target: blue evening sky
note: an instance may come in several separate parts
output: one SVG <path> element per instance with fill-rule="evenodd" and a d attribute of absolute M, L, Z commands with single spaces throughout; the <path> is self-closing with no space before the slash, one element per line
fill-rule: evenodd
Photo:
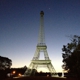
<path fill-rule="evenodd" d="M 43 10 L 44 12 L 44 18 L 45 36 L 45 42 L 47 46 L 47 49 L 48 53 L 53 65 L 57 72 L 63 71 L 61 65 L 63 64 L 62 61 L 62 49 L 63 45 L 67 45 L 66 44 L 71 41 L 70 40 L 67 36 L 74 35 L 80 35 L 80 0 L 0 0 L 0 56 L 2 56 L 10 58 L 12 61 L 12 67 L 22 67 L 26 65 L 27 66 L 29 65 L 34 55 L 36 48 L 36 47 L 38 40 L 38 36 L 40 24 L 40 11 Z M 41 56 L 43 56 L 42 54 Z"/>

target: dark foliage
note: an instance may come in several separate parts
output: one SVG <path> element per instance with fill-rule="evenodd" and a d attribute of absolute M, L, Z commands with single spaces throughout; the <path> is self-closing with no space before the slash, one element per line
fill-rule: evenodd
<path fill-rule="evenodd" d="M 62 51 L 65 53 L 62 53 L 63 61 L 64 64 L 62 66 L 63 69 L 67 71 L 70 76 L 71 74 L 71 77 L 79 77 L 80 75 L 79 71 L 80 73 L 80 37 L 75 35 L 71 38 L 71 43 L 67 43 L 69 44 L 63 46 Z"/>
<path fill-rule="evenodd" d="M 62 75 L 62 73 L 58 73 L 58 76 L 61 77 Z"/>
<path fill-rule="evenodd" d="M 25 71 L 27 68 L 28 67 L 23 67 L 21 68 L 12 68 L 8 69 L 10 68 L 4 70 L 0 70 L 0 80 L 8 79 L 9 78 L 21 76 L 19 74 L 23 75 Z M 12 72 L 16 71 L 15 72 L 15 73 Z M 9 77 L 8 75 L 9 73 Z"/>
<path fill-rule="evenodd" d="M 38 72 L 37 71 L 36 69 L 32 69 L 32 74 L 31 72 L 30 76 L 36 76 L 34 75 Z"/>
<path fill-rule="evenodd" d="M 21 75 L 24 75 L 25 72 L 27 70 L 27 67 L 21 67 L 21 68 L 12 68 L 9 71 L 11 75 L 11 77 L 17 77 Z M 14 73 L 14 71 L 16 72 Z M 19 74 L 21 74 L 19 75 Z"/>
<path fill-rule="evenodd" d="M 51 73 L 47 72 L 46 73 L 44 72 L 37 72 L 36 71 L 35 76 L 40 76 L 51 77 Z"/>
<path fill-rule="evenodd" d="M 6 57 L 4 57 L 0 56 L 0 70 L 4 70 L 10 68 L 12 64 L 12 60 Z"/>

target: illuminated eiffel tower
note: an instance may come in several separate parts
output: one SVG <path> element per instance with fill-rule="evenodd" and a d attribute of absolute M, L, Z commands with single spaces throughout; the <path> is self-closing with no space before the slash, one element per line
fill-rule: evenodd
<path fill-rule="evenodd" d="M 44 13 L 42 10 L 40 13 L 40 29 L 39 34 L 38 43 L 36 47 L 36 51 L 32 60 L 29 66 L 30 67 L 28 68 L 32 70 L 26 70 L 25 74 L 30 74 L 34 68 L 35 69 L 37 70 L 37 67 L 40 65 L 44 67 L 45 66 L 46 66 L 51 74 L 55 74 L 56 72 L 52 64 L 50 59 L 49 58 L 47 51 L 47 47 L 45 43 L 44 36 L 44 19 L 43 15 L 44 17 Z M 40 60 L 39 57 L 40 59 L 40 53 L 43 52 L 44 54 L 44 60 Z"/>

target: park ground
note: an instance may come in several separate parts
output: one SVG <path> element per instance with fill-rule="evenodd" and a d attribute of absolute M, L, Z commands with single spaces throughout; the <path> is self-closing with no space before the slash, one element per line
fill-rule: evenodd
<path fill-rule="evenodd" d="M 80 80 L 80 79 L 76 78 L 68 78 L 56 77 L 40 77 L 36 76 L 38 77 L 26 77 L 14 78 L 4 79 L 7 80 Z"/>

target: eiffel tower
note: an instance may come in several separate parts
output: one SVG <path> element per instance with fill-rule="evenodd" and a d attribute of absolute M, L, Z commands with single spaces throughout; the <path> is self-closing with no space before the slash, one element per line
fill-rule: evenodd
<path fill-rule="evenodd" d="M 25 74 L 31 74 L 32 70 L 35 69 L 37 70 L 37 67 L 40 65 L 44 66 L 42 67 L 46 66 L 51 74 L 55 74 L 56 72 L 52 64 L 50 59 L 49 58 L 47 51 L 47 47 L 45 43 L 44 36 L 44 19 L 43 15 L 44 17 L 44 13 L 42 10 L 40 13 L 40 25 L 39 34 L 38 43 L 36 47 L 36 51 L 32 60 L 29 66 L 29 68 L 30 69 L 26 70 Z M 44 60 L 40 60 L 39 57 L 40 59 L 40 53 L 43 52 L 44 54 Z"/>

